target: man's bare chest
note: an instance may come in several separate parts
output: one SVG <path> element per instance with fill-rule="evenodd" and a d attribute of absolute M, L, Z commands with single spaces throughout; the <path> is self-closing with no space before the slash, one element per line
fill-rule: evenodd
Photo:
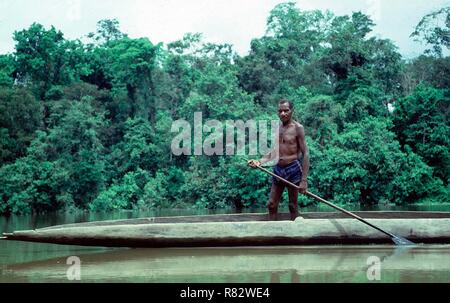
<path fill-rule="evenodd" d="M 286 127 L 285 126 L 281 126 L 279 129 L 279 143 L 282 144 L 295 144 L 296 142 L 296 137 L 297 133 L 296 130 L 295 125 L 290 125 Z"/>

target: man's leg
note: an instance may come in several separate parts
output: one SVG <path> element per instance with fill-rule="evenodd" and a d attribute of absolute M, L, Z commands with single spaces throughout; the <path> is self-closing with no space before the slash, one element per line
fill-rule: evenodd
<path fill-rule="evenodd" d="M 285 186 L 284 185 L 279 183 L 279 184 L 272 183 L 272 186 L 270 194 L 270 198 L 268 204 L 269 216 L 269 220 L 277 220 L 278 206 Z"/>
<path fill-rule="evenodd" d="M 289 209 L 291 216 L 291 220 L 295 220 L 299 215 L 298 206 L 298 193 L 299 193 L 298 189 L 288 186 L 289 205 Z"/>

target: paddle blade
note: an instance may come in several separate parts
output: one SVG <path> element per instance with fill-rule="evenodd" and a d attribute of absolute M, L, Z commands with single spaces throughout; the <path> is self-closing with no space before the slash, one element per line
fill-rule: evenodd
<path fill-rule="evenodd" d="M 398 236 L 394 236 L 393 238 L 392 236 L 392 241 L 397 245 L 414 245 L 416 244 L 412 242 L 405 238 L 400 237 Z"/>

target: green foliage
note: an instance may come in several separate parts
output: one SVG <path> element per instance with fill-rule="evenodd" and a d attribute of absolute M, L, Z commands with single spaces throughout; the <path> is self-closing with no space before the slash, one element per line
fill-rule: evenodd
<path fill-rule="evenodd" d="M 446 8 L 425 16 L 412 36 L 424 39 L 434 50 L 410 61 L 404 61 L 392 41 L 372 36 L 373 21 L 361 11 L 339 17 L 328 11 L 302 11 L 292 2 L 279 4 L 268 14 L 266 34 L 252 40 L 249 55 L 239 56 L 230 44 L 216 44 L 203 41 L 200 33 L 190 33 L 164 47 L 145 38 L 131 38 L 121 31 L 117 19 L 99 20 L 96 32 L 88 34 L 89 43 L 67 40 L 61 31 L 34 23 L 28 28 L 14 33 L 16 48 L 14 53 L 0 57 L 0 213 L 31 213 L 78 208 L 99 211 L 149 209 L 174 207 L 212 209 L 266 207 L 272 179 L 260 171 L 247 168 L 245 156 L 175 156 L 171 150 L 173 122 L 181 118 L 192 123 L 194 112 L 202 112 L 203 123 L 216 118 L 224 126 L 238 120 L 270 121 L 277 118 L 277 102 L 284 97 L 294 102 L 294 118 L 304 125 L 311 158 L 309 181 L 310 190 L 338 204 L 404 204 L 425 201 L 448 202 L 449 159 L 448 120 L 449 88 L 449 57 L 444 56 L 443 48 L 448 46 L 448 24 L 432 26 L 434 21 L 449 15 Z M 312 201 L 303 196 L 298 199 L 303 205 Z"/>
<path fill-rule="evenodd" d="M 0 90 L 0 163 L 11 162 L 25 154 L 27 148 L 34 136 L 34 132 L 42 126 L 43 114 L 43 110 L 42 106 L 33 96 L 28 90 L 22 88 L 14 89 L 5 88 Z"/>
<path fill-rule="evenodd" d="M 139 199 L 143 196 L 144 188 L 146 183 L 149 179 L 149 176 L 147 172 L 139 169 L 128 173 L 122 178 L 118 182 L 114 182 L 108 189 L 100 193 L 96 199 L 89 205 L 89 208 L 94 211 L 104 211 L 120 209 L 132 209 L 136 207 Z"/>
<path fill-rule="evenodd" d="M 274 93 L 286 84 L 294 89 L 303 86 L 316 94 L 337 94 L 338 99 L 347 99 L 349 93 L 362 87 L 377 87 L 390 98 L 400 90 L 402 80 L 400 76 L 401 64 L 401 57 L 396 48 L 390 41 L 376 38 L 367 38 L 374 24 L 369 17 L 359 12 L 355 12 L 350 16 L 335 16 L 331 12 L 309 11 L 301 11 L 295 7 L 295 3 L 282 3 L 275 7 L 268 18 L 267 33 L 264 37 L 252 41 L 250 54 L 236 61 L 239 67 L 238 76 L 242 86 L 247 91 L 255 93 L 255 100 L 263 106 L 273 103 Z"/>
<path fill-rule="evenodd" d="M 447 185 L 450 177 L 450 142 L 448 134 L 450 133 L 449 117 L 450 93 L 449 89 L 438 89 L 423 85 L 419 85 L 412 94 L 398 101 L 395 105 L 394 117 L 395 129 L 401 143 L 408 146 L 425 160 L 427 164 L 433 167 L 435 174 L 440 177 Z"/>
<path fill-rule="evenodd" d="M 93 39 L 96 43 L 101 44 L 107 44 L 112 41 L 119 40 L 127 36 L 127 35 L 121 32 L 119 28 L 119 21 L 116 19 L 104 19 L 97 22 L 97 29 L 96 33 L 88 33 L 88 37 Z"/>
<path fill-rule="evenodd" d="M 331 96 L 318 95 L 309 99 L 307 103 L 300 107 L 299 111 L 301 116 L 300 120 L 301 120 L 303 124 L 307 126 L 306 133 L 308 135 L 322 146 L 330 142 L 337 134 L 339 127 L 342 128 L 344 115 L 342 107 L 340 104 L 335 102 Z"/>
<path fill-rule="evenodd" d="M 435 56 L 442 57 L 443 46 L 450 50 L 450 7 L 445 7 L 438 10 L 428 14 L 422 18 L 422 19 L 416 27 L 414 32 L 411 35 L 411 37 L 415 37 L 416 40 L 423 40 L 427 44 L 431 45 L 433 49 L 428 49 L 426 53 L 437 55 Z"/>
<path fill-rule="evenodd" d="M 0 55 L 0 87 L 10 87 L 13 85 L 14 79 L 14 75 L 15 68 L 14 57 L 11 55 Z"/>
<path fill-rule="evenodd" d="M 388 120 L 376 118 L 366 118 L 360 122 L 347 124 L 343 132 L 327 146 L 321 150 L 319 156 L 323 157 L 314 165 L 314 171 L 311 176 L 320 192 L 336 202 L 347 203 L 367 203 L 371 204 L 382 203 L 413 203 L 428 196 L 439 195 L 439 180 L 433 178 L 432 169 L 425 164 L 420 157 L 409 151 L 405 153 L 400 149 L 400 145 L 395 139 L 395 134 L 388 130 L 391 126 Z M 412 182 L 406 182 L 409 177 Z M 316 157 L 311 160 L 313 162 Z"/>
<path fill-rule="evenodd" d="M 83 56 L 84 52 L 82 43 L 78 41 L 69 41 L 65 40 L 61 31 L 58 31 L 53 27 L 47 31 L 41 24 L 33 23 L 28 29 L 14 32 L 14 39 L 16 42 L 16 49 L 15 56 L 17 80 L 24 84 L 32 83 L 37 97 L 43 98 L 52 85 L 58 85 L 67 84 L 85 74 L 89 72 Z"/>
<path fill-rule="evenodd" d="M 402 85 L 406 95 L 410 94 L 419 84 L 426 84 L 438 88 L 444 89 L 450 87 L 450 57 L 437 58 L 430 56 L 422 55 L 414 59 L 406 65 L 404 75 L 403 73 Z"/>
<path fill-rule="evenodd" d="M 196 208 L 207 208 L 211 209 L 232 207 L 238 209 L 251 206 L 266 206 L 270 183 L 266 176 L 254 170 L 249 170 L 246 165 L 246 161 L 240 157 L 233 158 L 219 157 L 211 159 L 208 157 L 203 156 L 190 158 L 190 165 L 185 174 L 185 181 L 180 190 L 181 195 L 186 199 Z"/>
<path fill-rule="evenodd" d="M 114 176 L 118 174 L 120 176 L 130 171 L 134 171 L 138 168 L 153 172 L 157 166 L 157 148 L 153 142 L 157 139 L 154 136 L 154 130 L 148 121 L 141 118 L 134 119 L 128 119 L 125 124 L 125 133 L 121 142 L 112 147 L 112 151 L 108 162 L 112 165 L 110 169 L 114 171 Z"/>
<path fill-rule="evenodd" d="M 237 80 L 233 72 L 226 67 L 209 64 L 203 71 L 186 102 L 180 111 L 180 114 L 189 117 L 194 112 L 203 112 L 203 119 L 218 119 L 222 120 L 229 119 L 248 119 L 252 117 L 255 111 L 250 95 L 242 91 L 238 86 Z M 234 108 L 231 114 L 229 108 Z"/>

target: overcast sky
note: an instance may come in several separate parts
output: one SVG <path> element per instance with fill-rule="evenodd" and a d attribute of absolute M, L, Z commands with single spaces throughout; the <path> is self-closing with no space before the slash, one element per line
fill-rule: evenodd
<path fill-rule="evenodd" d="M 248 52 L 251 39 L 264 35 L 267 18 L 271 9 L 277 4 L 288 1 L 270 0 L 0 0 L 0 53 L 12 52 L 14 48 L 13 32 L 27 28 L 34 22 L 42 23 L 47 29 L 52 25 L 63 32 L 67 39 L 80 38 L 95 30 L 97 21 L 115 18 L 119 20 L 121 30 L 133 38 L 140 37 L 148 37 L 152 43 L 167 43 L 181 38 L 186 32 L 199 32 L 204 34 L 204 41 L 233 44 L 239 54 L 244 55 Z M 298 6 L 301 10 L 319 9 L 324 10 L 328 9 L 338 15 L 349 14 L 353 11 L 361 11 L 371 16 L 377 25 L 374 29 L 374 35 L 393 40 L 398 47 L 402 55 L 409 58 L 419 55 L 424 49 L 423 45 L 413 41 L 409 36 L 417 24 L 424 15 L 445 6 L 450 6 L 450 0 L 297 0 Z"/>

